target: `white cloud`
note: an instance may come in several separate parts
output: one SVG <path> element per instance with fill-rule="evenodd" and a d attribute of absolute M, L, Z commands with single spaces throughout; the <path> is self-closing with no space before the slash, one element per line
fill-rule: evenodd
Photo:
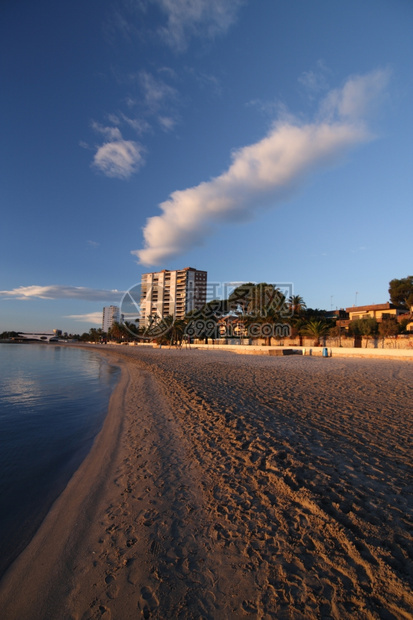
<path fill-rule="evenodd" d="M 67 315 L 62 318 L 72 319 L 78 321 L 90 323 L 96 325 L 102 326 L 102 312 L 93 312 L 91 313 L 75 315 Z"/>
<path fill-rule="evenodd" d="M 87 150 L 91 150 L 92 148 L 88 143 L 82 140 L 80 141 L 79 142 L 79 146 L 84 149 Z"/>
<path fill-rule="evenodd" d="M 93 161 L 91 166 L 108 177 L 122 179 L 127 179 L 139 170 L 145 163 L 145 149 L 140 142 L 124 139 L 119 125 L 123 125 L 140 135 L 150 130 L 151 126 L 145 118 L 133 118 L 123 113 L 109 114 L 107 117 L 111 125 L 107 126 L 94 121 L 91 124 L 92 129 L 105 139 L 104 143 L 97 146 Z M 143 116 L 155 116 L 164 131 L 171 131 L 177 122 L 170 108 L 171 102 L 176 100 L 178 92 L 164 81 L 155 77 L 146 71 L 142 71 L 138 74 L 133 76 L 134 80 L 138 79 L 142 92 L 141 103 L 144 111 Z M 135 100 L 129 100 L 130 107 L 135 107 L 139 103 Z M 161 72 L 170 74 L 164 67 Z"/>
<path fill-rule="evenodd" d="M 97 150 L 93 158 L 92 166 L 107 176 L 113 178 L 126 179 L 139 170 L 144 163 L 144 147 L 139 142 L 124 139 L 118 125 L 122 121 L 116 114 L 109 117 L 114 126 L 104 126 L 97 122 L 93 121 L 91 125 L 94 131 L 104 136 L 105 141 L 102 145 L 95 147 Z M 134 123 L 125 117 L 124 119 L 131 127 Z M 136 123 L 133 129 L 137 129 Z"/>
<path fill-rule="evenodd" d="M 144 159 L 143 154 L 144 150 L 142 146 L 136 142 L 124 140 L 119 140 L 112 142 L 108 142 L 99 147 L 94 157 L 93 166 L 107 176 L 113 178 L 126 179 L 130 177 L 133 173 L 137 172 L 144 163 Z"/>
<path fill-rule="evenodd" d="M 122 136 L 120 131 L 118 127 L 113 127 L 103 126 L 96 122 L 92 122 L 92 128 L 97 132 L 103 134 L 108 141 L 117 141 L 122 140 Z M 112 116 L 112 120 L 118 121 L 118 119 Z"/>
<path fill-rule="evenodd" d="M 160 29 L 160 34 L 166 43 L 178 51 L 182 51 L 186 48 L 188 39 L 192 36 L 202 36 L 213 37 L 221 33 L 225 33 L 235 20 L 236 13 L 245 0 L 155 0 L 167 17 L 167 25 Z"/>
<path fill-rule="evenodd" d="M 175 89 L 162 80 L 156 78 L 151 74 L 146 71 L 141 71 L 139 74 L 139 80 L 143 93 L 145 103 L 151 111 L 156 111 L 159 107 L 166 100 L 175 98 L 177 93 Z"/>
<path fill-rule="evenodd" d="M 378 71 L 371 74 L 350 78 L 341 90 L 331 91 L 323 104 L 324 116 L 313 123 L 303 124 L 284 119 L 275 123 L 268 135 L 258 142 L 240 149 L 233 154 L 232 163 L 228 170 L 216 178 L 185 190 L 173 192 L 168 200 L 160 204 L 162 214 L 148 219 L 143 232 L 145 243 L 144 249 L 133 251 L 141 263 L 147 265 L 157 265 L 200 244 L 223 222 L 237 222 L 255 217 L 260 207 L 277 205 L 291 192 L 298 188 L 310 174 L 332 165 L 348 150 L 373 138 L 363 121 L 356 113 L 367 112 L 369 96 L 374 100 L 385 88 L 389 75 L 385 72 Z"/>
<path fill-rule="evenodd" d="M 76 299 L 97 302 L 95 301 L 110 302 L 119 302 L 123 294 L 123 291 L 112 290 L 96 289 L 84 287 L 79 287 L 59 285 L 51 285 L 45 286 L 32 285 L 28 286 L 22 286 L 9 290 L 4 290 L 0 291 L 0 296 L 7 299 L 17 299 L 21 300 L 38 299 L 48 300 L 59 299 Z"/>
<path fill-rule="evenodd" d="M 170 117 L 163 116 L 159 116 L 158 120 L 160 125 L 164 131 L 170 131 L 175 127 L 176 123 L 175 119 L 174 119 Z"/>
<path fill-rule="evenodd" d="M 322 90 L 326 87 L 326 82 L 324 77 L 318 73 L 313 71 L 307 71 L 302 74 L 299 78 L 299 83 L 303 86 L 309 91 L 316 92 Z"/>
<path fill-rule="evenodd" d="M 131 118 L 122 113 L 122 120 L 138 134 L 140 135 L 150 130 L 150 125 L 146 120 L 142 119 Z"/>
<path fill-rule="evenodd" d="M 315 69 L 303 72 L 298 79 L 299 84 L 304 88 L 311 98 L 321 92 L 328 90 L 328 86 L 327 77 L 330 73 L 330 71 L 322 59 L 317 61 Z"/>
<path fill-rule="evenodd" d="M 321 114 L 325 116 L 333 117 L 337 115 L 343 119 L 356 120 L 362 117 L 371 110 L 372 106 L 377 106 L 381 101 L 382 96 L 390 78 L 390 70 L 379 69 L 375 71 L 363 76 L 356 75 L 347 80 L 342 89 L 336 89 L 331 91 L 327 96 L 321 108 Z"/>

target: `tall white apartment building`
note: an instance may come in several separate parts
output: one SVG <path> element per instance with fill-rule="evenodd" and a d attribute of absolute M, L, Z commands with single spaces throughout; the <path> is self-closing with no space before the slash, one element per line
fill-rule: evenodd
<path fill-rule="evenodd" d="M 111 305 L 103 308 L 102 323 L 102 330 L 107 333 L 112 326 L 114 322 L 119 322 L 120 318 L 120 310 L 118 306 Z"/>
<path fill-rule="evenodd" d="M 181 270 L 163 270 L 159 272 L 142 274 L 141 282 L 140 319 L 141 325 L 147 325 L 151 316 L 164 318 L 170 315 L 178 319 L 182 318 L 191 311 L 201 309 L 206 302 L 207 284 L 207 272 L 188 267 Z"/>

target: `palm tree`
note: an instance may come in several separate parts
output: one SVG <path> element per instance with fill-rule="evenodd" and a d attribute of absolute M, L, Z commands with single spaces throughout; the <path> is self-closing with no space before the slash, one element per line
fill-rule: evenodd
<path fill-rule="evenodd" d="M 181 346 L 185 333 L 187 322 L 183 319 L 175 319 L 175 321 L 173 322 L 170 334 L 167 335 L 170 336 L 170 345 Z"/>
<path fill-rule="evenodd" d="M 170 339 L 170 332 L 173 326 L 174 321 L 174 317 L 171 315 L 164 317 L 158 315 L 154 315 L 149 317 L 148 326 L 144 328 L 143 335 L 146 339 L 151 339 L 160 344 L 165 344 L 169 343 Z"/>
<path fill-rule="evenodd" d="M 123 324 L 119 322 L 114 321 L 111 326 L 109 330 L 109 337 L 114 340 L 119 341 L 123 340 L 128 334 Z"/>
<path fill-rule="evenodd" d="M 329 328 L 329 324 L 323 320 L 312 319 L 301 328 L 301 333 L 314 338 L 314 346 L 319 346 L 320 342 L 320 338 L 325 336 Z"/>
<path fill-rule="evenodd" d="M 98 342 L 101 340 L 102 336 L 103 333 L 102 328 L 91 328 L 89 331 L 89 340 L 93 342 Z"/>
<path fill-rule="evenodd" d="M 288 298 L 288 305 L 290 309 L 293 316 L 301 316 L 306 308 L 306 304 L 302 296 L 298 295 L 293 295 Z"/>

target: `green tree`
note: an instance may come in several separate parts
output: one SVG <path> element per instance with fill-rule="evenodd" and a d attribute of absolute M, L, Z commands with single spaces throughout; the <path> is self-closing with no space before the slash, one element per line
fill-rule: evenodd
<path fill-rule="evenodd" d="M 133 322 L 126 321 L 121 323 L 122 327 L 123 325 L 125 337 L 127 336 L 128 340 L 133 339 L 135 339 L 139 337 L 139 322 L 140 321 L 136 320 Z"/>
<path fill-rule="evenodd" d="M 412 320 L 407 314 L 406 318 L 401 319 L 400 323 L 399 324 L 399 333 L 410 333 L 408 332 L 407 331 L 407 326 L 410 322 Z"/>
<path fill-rule="evenodd" d="M 325 337 L 330 327 L 329 323 L 322 319 L 312 319 L 305 324 L 301 329 L 302 335 L 308 336 L 314 338 L 314 346 L 320 346 L 320 339 Z"/>
<path fill-rule="evenodd" d="M 92 342 L 98 342 L 101 340 L 103 332 L 101 328 L 95 329 L 97 328 L 90 328 L 88 336 L 88 340 Z"/>
<path fill-rule="evenodd" d="M 184 319 L 175 319 L 172 326 L 170 333 L 170 344 L 176 346 L 181 346 L 185 335 L 187 325 L 187 321 Z"/>
<path fill-rule="evenodd" d="M 288 298 L 288 305 L 290 309 L 291 313 L 293 317 L 302 317 L 306 309 L 306 305 L 304 300 L 302 296 L 298 295 L 293 295 Z"/>
<path fill-rule="evenodd" d="M 259 283 L 250 287 L 248 295 L 248 304 L 244 304 L 245 311 L 242 317 L 243 322 L 246 328 L 248 336 L 252 338 L 260 337 L 264 338 L 267 346 L 271 345 L 273 337 L 280 338 L 286 335 L 285 331 L 290 329 L 286 321 L 290 314 L 290 310 L 285 295 L 278 288 L 271 284 L 263 283 Z"/>
<path fill-rule="evenodd" d="M 389 290 L 390 300 L 393 304 L 401 307 L 409 311 L 413 305 L 413 276 L 408 276 L 401 279 L 394 279 L 390 281 L 389 286 Z"/>
<path fill-rule="evenodd" d="M 19 334 L 17 333 L 19 332 L 11 331 L 5 331 L 0 334 L 0 340 L 7 339 L 17 338 Z"/>
<path fill-rule="evenodd" d="M 284 294 L 275 285 L 264 283 L 255 284 L 250 291 L 249 300 L 247 307 L 247 313 L 253 316 L 263 318 L 268 317 L 273 318 L 277 317 L 278 318 L 289 316 L 290 311 Z"/>
<path fill-rule="evenodd" d="M 154 334 L 160 333 L 153 338 L 159 345 L 181 346 L 185 333 L 187 322 L 185 319 L 176 319 L 171 315 L 163 318 L 162 323 L 152 327 L 154 328 Z M 161 325 L 162 327 L 162 333 L 159 332 Z"/>
<path fill-rule="evenodd" d="M 150 341 L 152 340 L 159 343 L 163 344 L 160 339 L 170 330 L 173 321 L 173 317 L 170 315 L 166 317 L 162 317 L 156 314 L 155 314 L 148 317 L 144 324 L 140 325 L 137 329 L 140 338 Z"/>
<path fill-rule="evenodd" d="M 362 318 L 352 321 L 349 326 L 351 333 L 356 336 L 360 336 L 365 339 L 365 347 L 367 348 L 368 343 L 369 339 L 373 338 L 377 335 L 378 331 L 378 324 L 376 319 L 369 317 L 365 317 L 367 318 Z"/>
<path fill-rule="evenodd" d="M 158 317 L 152 317 L 153 320 L 150 322 L 144 333 L 146 338 L 153 339 L 154 342 L 161 345 L 166 345 L 171 344 L 172 330 L 174 322 L 174 318 L 171 314 L 167 316 L 162 318 Z"/>
<path fill-rule="evenodd" d="M 378 331 L 379 335 L 382 339 L 382 346 L 384 349 L 384 342 L 385 338 L 391 337 L 393 336 L 397 336 L 400 331 L 400 326 L 398 323 L 396 318 L 391 317 L 383 320 L 378 326 Z"/>
<path fill-rule="evenodd" d="M 230 312 L 230 308 L 228 300 L 223 299 L 223 300 L 215 299 L 206 303 L 201 310 L 197 310 L 191 311 L 193 314 L 197 313 L 201 313 L 205 317 L 213 316 L 218 318 L 229 313 Z"/>
<path fill-rule="evenodd" d="M 109 330 L 108 335 L 109 338 L 118 342 L 121 341 L 126 341 L 131 339 L 131 335 L 127 328 L 124 324 L 117 322 L 113 322 Z"/>
<path fill-rule="evenodd" d="M 341 342 L 342 336 L 343 335 L 342 328 L 341 326 L 337 324 L 329 328 L 329 335 L 333 338 L 337 339 L 338 345 L 340 347 L 342 346 Z"/>

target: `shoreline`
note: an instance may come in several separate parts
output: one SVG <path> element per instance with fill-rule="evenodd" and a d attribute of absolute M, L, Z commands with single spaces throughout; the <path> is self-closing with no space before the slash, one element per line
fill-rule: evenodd
<path fill-rule="evenodd" d="M 91 522 L 104 493 L 105 475 L 110 469 L 119 447 L 119 438 L 122 431 L 122 418 L 118 414 L 118 408 L 122 406 L 129 378 L 126 365 L 122 364 L 120 377 L 112 392 L 108 405 L 108 410 L 101 430 L 96 437 L 90 450 L 46 515 L 33 537 L 7 570 L 0 581 L 0 605 L 3 610 L 7 610 L 7 618 L 57 618 L 60 613 L 60 601 L 64 599 L 71 587 L 71 575 L 70 566 L 75 560 L 84 532 Z M 114 359 L 110 363 L 117 366 L 115 356 L 106 356 Z M 23 597 L 20 592 L 21 584 L 25 584 Z M 38 573 L 33 576 L 33 567 L 37 567 Z"/>
<path fill-rule="evenodd" d="M 111 395 L 120 377 L 120 370 L 109 365 L 105 358 L 92 352 L 58 350 L 31 343 L 28 351 L 0 351 L 9 368 L 3 373 L 2 385 L 13 384 L 13 375 L 17 359 L 19 364 L 19 373 L 30 373 L 28 389 L 19 405 L 13 395 L 11 402 L 5 392 L 2 401 L 2 426 L 4 449 L 2 456 L 2 488 L 4 495 L 1 513 L 1 536 L 0 581 L 20 554 L 28 546 L 50 510 L 90 451 L 107 415 Z M 36 385 L 33 404 L 29 397 L 30 390 Z M 89 372 L 89 364 L 95 365 L 95 371 Z M 51 382 L 49 371 L 54 376 Z M 73 390 L 74 380 L 77 388 Z M 93 393 L 97 384 L 99 389 Z"/>
<path fill-rule="evenodd" d="M 409 408 L 413 387 L 405 363 L 337 359 L 327 366 L 321 358 L 238 356 L 226 351 L 208 352 L 109 346 L 92 347 L 121 368 L 121 377 L 112 394 L 105 423 L 92 448 L 32 540 L 0 582 L 0 604 L 7 620 L 22 619 L 163 618 L 319 617 L 320 613 L 336 618 L 375 618 L 380 608 L 395 618 L 408 618 L 413 606 L 407 579 L 410 562 L 407 552 L 412 505 L 408 482 L 411 466 L 407 442 L 412 422 Z"/>

